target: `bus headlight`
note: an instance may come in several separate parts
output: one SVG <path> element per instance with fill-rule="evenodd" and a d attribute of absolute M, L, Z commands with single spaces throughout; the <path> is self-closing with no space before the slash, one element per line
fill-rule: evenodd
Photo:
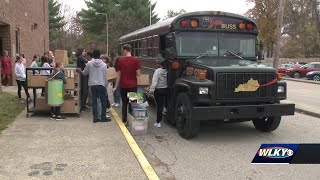
<path fill-rule="evenodd" d="M 278 86 L 278 93 L 284 93 L 285 89 L 285 87 L 283 86 Z"/>
<path fill-rule="evenodd" d="M 208 87 L 199 87 L 199 92 L 200 96 L 202 94 L 208 94 L 209 92 L 209 91 Z"/>

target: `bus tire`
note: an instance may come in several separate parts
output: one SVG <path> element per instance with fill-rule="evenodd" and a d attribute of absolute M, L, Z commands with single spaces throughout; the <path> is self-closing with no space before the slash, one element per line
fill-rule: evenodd
<path fill-rule="evenodd" d="M 260 119 L 256 119 L 252 120 L 253 123 L 256 129 L 264 132 L 270 132 L 275 130 L 279 127 L 281 120 L 281 116 L 277 116 L 275 117 L 271 117 Z"/>
<path fill-rule="evenodd" d="M 176 126 L 181 137 L 185 138 L 186 139 L 190 139 L 197 135 L 198 132 L 200 128 L 200 121 L 194 121 L 192 120 L 191 109 L 191 103 L 190 99 L 186 93 L 180 93 L 177 97 L 177 99 L 175 107 L 175 112 Z"/>

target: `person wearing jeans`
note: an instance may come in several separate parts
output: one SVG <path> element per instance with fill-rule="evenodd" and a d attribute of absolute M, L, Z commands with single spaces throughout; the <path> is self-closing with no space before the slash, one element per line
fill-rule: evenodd
<path fill-rule="evenodd" d="M 89 79 L 88 84 L 91 88 L 92 95 L 93 119 L 93 123 L 95 123 L 99 121 L 104 122 L 108 122 L 111 120 L 110 116 L 106 116 L 106 110 L 108 98 L 105 88 L 107 84 L 106 83 L 107 76 L 106 75 L 107 66 L 106 65 L 100 58 L 100 51 L 98 50 L 94 50 L 93 53 L 93 57 L 94 59 L 89 62 L 86 66 L 82 72 L 81 69 L 77 69 L 77 72 L 81 73 L 85 76 L 89 76 Z M 101 113 L 101 119 L 98 118 L 98 114 L 97 101 L 98 97 L 100 99 L 102 108 Z"/>
<path fill-rule="evenodd" d="M 113 102 L 112 106 L 117 107 L 120 105 L 121 95 L 119 86 L 113 93 L 114 103 Z M 113 88 L 115 85 L 114 83 Z"/>
<path fill-rule="evenodd" d="M 103 119 L 103 117 L 106 117 L 107 99 L 106 91 L 105 90 L 105 86 L 101 85 L 93 85 L 95 86 L 91 86 L 92 98 L 92 104 L 93 112 L 94 122 L 97 121 L 101 116 L 101 121 L 105 121 L 107 119 Z M 101 115 L 99 115 L 98 106 L 98 99 L 101 103 Z M 110 117 L 109 118 L 110 120 Z"/>
<path fill-rule="evenodd" d="M 118 73 L 118 74 L 115 87 L 113 88 L 113 92 L 115 92 L 120 85 L 120 92 L 122 100 L 122 120 L 126 125 L 127 121 L 127 111 L 129 100 L 127 96 L 128 91 L 129 92 L 137 92 L 137 78 L 140 74 L 140 68 L 141 68 L 139 59 L 136 58 L 131 56 L 132 46 L 128 44 L 127 44 L 122 47 L 124 57 L 120 58 L 117 63 Z"/>
<path fill-rule="evenodd" d="M 31 101 L 31 99 L 28 90 L 26 80 L 26 74 L 25 67 L 22 63 L 22 58 L 19 56 L 17 56 L 15 67 L 15 72 L 16 80 L 18 88 L 18 92 L 17 93 L 20 100 L 20 103 L 24 103 L 24 102 L 22 98 L 21 93 L 22 87 L 24 88 L 25 92 L 26 95 L 28 100 Z"/>

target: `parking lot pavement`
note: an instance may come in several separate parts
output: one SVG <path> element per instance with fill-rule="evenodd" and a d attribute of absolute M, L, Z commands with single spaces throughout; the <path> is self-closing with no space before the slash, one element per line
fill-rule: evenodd
<path fill-rule="evenodd" d="M 137 160 L 126 141 L 117 124 L 113 121 L 106 123 L 92 123 L 91 113 L 82 113 L 80 118 L 73 117 L 69 117 L 64 121 L 57 121 L 51 120 L 46 116 L 30 117 L 26 119 L 26 112 L 23 112 L 9 128 L 0 135 L 0 180 L 13 179 L 61 179 L 129 179 L 147 179 Z"/>
<path fill-rule="evenodd" d="M 287 100 L 283 102 L 291 102 L 295 103 L 297 108 L 307 111 L 313 112 L 318 114 L 319 116 L 320 114 L 320 90 L 319 92 L 320 84 L 312 84 L 300 82 L 292 81 L 286 81 L 287 83 L 287 90 L 288 88 L 287 96 Z"/>
<path fill-rule="evenodd" d="M 293 116 L 284 117 L 279 128 L 272 133 L 263 133 L 256 130 L 251 122 L 231 124 L 215 124 L 211 122 L 201 124 L 201 129 L 198 136 L 190 140 L 186 140 L 180 137 L 175 127 L 163 122 L 163 128 L 156 128 L 152 126 L 155 119 L 154 107 L 150 107 L 148 112 L 149 116 L 149 125 L 148 134 L 144 136 L 133 136 L 149 161 L 161 179 L 167 179 L 171 180 L 176 179 L 190 180 L 199 179 L 288 179 L 316 179 L 320 176 L 319 165 L 252 165 L 251 162 L 261 143 L 319 143 L 320 131 L 320 119 L 297 113 Z M 117 109 L 119 114 L 121 109 Z"/>

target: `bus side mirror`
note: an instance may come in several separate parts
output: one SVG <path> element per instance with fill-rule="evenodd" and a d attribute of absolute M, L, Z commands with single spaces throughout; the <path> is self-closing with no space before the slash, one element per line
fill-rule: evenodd
<path fill-rule="evenodd" d="M 264 60 L 264 58 L 263 51 L 259 50 L 261 51 L 258 51 L 258 60 Z"/>
<path fill-rule="evenodd" d="M 175 47 L 175 38 L 174 34 L 168 34 L 165 39 L 166 48 L 167 47 Z"/>
<path fill-rule="evenodd" d="M 164 57 L 166 59 L 171 59 L 175 58 L 176 54 L 176 49 L 175 38 L 174 34 L 168 34 L 167 36 L 166 34 L 165 43 L 165 48 L 166 46 L 165 50 Z"/>

